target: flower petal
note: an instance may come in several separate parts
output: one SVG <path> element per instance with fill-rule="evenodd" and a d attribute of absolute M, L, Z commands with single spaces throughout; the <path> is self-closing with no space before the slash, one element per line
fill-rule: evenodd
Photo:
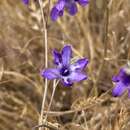
<path fill-rule="evenodd" d="M 55 7 L 58 8 L 56 9 L 60 11 L 63 10 L 65 5 L 65 1 L 63 0 L 59 0 Z"/>
<path fill-rule="evenodd" d="M 116 85 L 112 91 L 112 95 L 115 96 L 120 96 L 124 93 L 127 88 L 126 87 L 122 82 L 118 82 L 117 84 L 116 82 Z"/>
<path fill-rule="evenodd" d="M 89 61 L 87 60 L 89 59 L 84 58 L 83 59 L 79 59 L 79 60 L 75 62 L 77 63 L 72 64 L 70 67 L 71 71 L 81 70 L 79 71 L 81 71 L 85 68 Z"/>
<path fill-rule="evenodd" d="M 62 81 L 63 86 L 68 87 L 72 86 L 73 84 L 74 83 Z"/>
<path fill-rule="evenodd" d="M 53 51 L 54 60 L 54 64 L 59 65 L 61 64 L 62 60 L 61 54 L 55 49 Z"/>
<path fill-rule="evenodd" d="M 127 73 L 125 68 L 121 68 L 119 73 L 117 74 L 119 75 L 113 76 L 112 80 L 115 82 L 117 82 L 122 81 L 127 87 L 130 83 L 130 75 L 128 74 Z"/>
<path fill-rule="evenodd" d="M 112 79 L 113 82 L 119 82 L 120 81 L 119 76 L 113 76 Z"/>
<path fill-rule="evenodd" d="M 65 1 L 63 0 L 59 0 L 57 4 L 52 8 L 50 15 L 52 20 L 55 21 L 57 20 L 58 16 L 63 16 L 64 7 L 65 5 Z"/>
<path fill-rule="evenodd" d="M 125 77 L 125 72 L 123 68 L 121 68 L 119 73 L 117 75 L 112 77 L 112 81 L 114 82 L 118 82 L 123 79 L 124 75 Z"/>
<path fill-rule="evenodd" d="M 67 8 L 70 15 L 75 15 L 77 12 L 78 11 L 76 3 L 70 3 L 68 7 Z"/>
<path fill-rule="evenodd" d="M 72 80 L 71 82 L 69 78 L 70 77 L 62 77 L 61 83 L 62 81 L 63 86 L 68 87 L 72 86 L 73 84 Z"/>
<path fill-rule="evenodd" d="M 73 72 L 69 75 L 68 79 L 72 82 L 77 82 L 87 79 L 87 75 L 84 74 L 80 72 Z"/>
<path fill-rule="evenodd" d="M 70 64 L 70 60 L 72 56 L 72 51 L 71 46 L 67 45 L 62 49 L 62 63 L 64 66 L 68 66 Z"/>
<path fill-rule="evenodd" d="M 29 4 L 29 0 L 22 0 L 24 4 L 28 5 Z"/>
<path fill-rule="evenodd" d="M 55 7 L 53 7 L 50 14 L 52 20 L 55 21 L 56 21 L 59 15 L 59 10 Z"/>
<path fill-rule="evenodd" d="M 59 70 L 54 68 L 48 68 L 50 69 L 46 69 L 41 72 L 41 75 L 46 78 L 50 80 L 54 79 L 58 79 L 60 76 Z"/>
<path fill-rule="evenodd" d="M 89 0 L 78 0 L 78 3 L 82 6 L 84 6 L 88 4 L 89 2 Z"/>

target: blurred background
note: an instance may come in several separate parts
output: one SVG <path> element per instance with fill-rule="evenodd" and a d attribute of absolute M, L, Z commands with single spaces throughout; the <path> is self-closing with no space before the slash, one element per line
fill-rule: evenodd
<path fill-rule="evenodd" d="M 48 42 L 48 61 L 49 67 L 53 67 L 52 60 L 52 50 L 55 48 L 61 50 L 65 44 L 71 44 L 73 47 L 73 56 L 76 58 L 87 57 L 90 61 L 86 71 L 89 77 L 89 79 L 80 83 L 76 83 L 73 87 L 69 88 L 64 87 L 59 83 L 54 96 L 51 108 L 52 113 L 48 114 L 48 122 L 53 124 L 55 126 L 59 126 L 60 130 L 75 130 L 73 129 L 82 130 L 129 130 L 130 126 L 130 102 L 127 96 L 127 94 L 120 98 L 115 98 L 111 96 L 111 91 L 114 86 L 111 79 L 113 75 L 117 74 L 121 66 L 125 65 L 130 57 L 130 1 L 128 0 L 90 0 L 90 4 L 85 7 L 78 6 L 78 13 L 73 17 L 66 13 L 57 22 L 52 22 L 49 16 L 49 11 L 56 1 L 52 1 L 44 0 L 43 3 L 45 17 L 47 19 Z M 34 126 L 38 124 L 38 120 L 42 102 L 42 97 L 44 89 L 44 79 L 40 76 L 40 72 L 44 67 L 44 43 L 43 45 L 44 38 L 42 32 L 42 23 L 39 5 L 37 1 L 30 0 L 30 4 L 27 6 L 22 3 L 22 0 L 1 0 L 0 3 L 0 130 L 31 130 Z M 46 110 L 49 103 L 52 91 L 52 82 L 49 81 L 47 97 L 45 108 Z"/>

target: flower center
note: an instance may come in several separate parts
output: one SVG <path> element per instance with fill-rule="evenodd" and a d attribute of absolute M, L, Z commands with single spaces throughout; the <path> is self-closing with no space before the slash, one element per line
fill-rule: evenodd
<path fill-rule="evenodd" d="M 60 72 L 62 76 L 68 76 L 70 74 L 70 70 L 66 67 L 63 67 Z"/>
<path fill-rule="evenodd" d="M 123 83 L 127 85 L 129 85 L 130 83 L 130 75 L 128 75 L 126 74 L 123 78 Z"/>

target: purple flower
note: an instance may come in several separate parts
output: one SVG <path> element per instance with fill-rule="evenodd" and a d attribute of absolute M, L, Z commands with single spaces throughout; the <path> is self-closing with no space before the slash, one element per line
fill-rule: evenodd
<path fill-rule="evenodd" d="M 79 5 L 84 6 L 88 4 L 89 0 L 58 0 L 58 1 L 54 7 L 52 8 L 51 12 L 50 16 L 51 14 L 51 19 L 54 21 L 56 21 L 58 17 L 64 16 L 63 15 L 64 9 L 68 9 L 66 10 L 68 11 L 71 16 L 72 14 L 72 16 L 76 14 L 78 10 L 77 7 L 76 3 L 81 4 Z"/>
<path fill-rule="evenodd" d="M 88 63 L 88 59 L 85 58 L 77 60 L 75 63 L 71 64 L 72 52 L 71 46 L 67 45 L 62 49 L 61 53 L 60 53 L 56 50 L 53 51 L 54 60 L 55 68 L 49 68 L 42 71 L 41 75 L 46 78 L 50 80 L 57 79 L 58 79 L 62 82 L 64 86 L 70 86 L 75 82 L 79 82 L 79 81 L 87 79 L 87 77 L 85 73 L 83 71 Z"/>
<path fill-rule="evenodd" d="M 22 0 L 24 4 L 28 5 L 29 4 L 29 0 Z"/>
<path fill-rule="evenodd" d="M 22 0 L 25 5 L 29 5 L 29 1 L 31 0 Z M 35 3 L 37 0 L 34 0 Z"/>
<path fill-rule="evenodd" d="M 116 83 L 115 87 L 112 91 L 113 96 L 121 96 L 127 89 L 129 98 L 130 96 L 130 67 L 128 66 L 124 66 L 126 67 L 122 67 L 120 70 L 118 75 L 114 76 L 113 76 L 112 80 L 114 80 L 112 81 Z"/>

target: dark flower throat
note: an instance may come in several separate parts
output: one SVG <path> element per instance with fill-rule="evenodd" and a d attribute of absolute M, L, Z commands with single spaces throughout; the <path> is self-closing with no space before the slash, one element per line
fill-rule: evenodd
<path fill-rule="evenodd" d="M 70 72 L 69 68 L 65 67 L 63 67 L 60 72 L 62 76 L 67 76 L 71 73 Z"/>

